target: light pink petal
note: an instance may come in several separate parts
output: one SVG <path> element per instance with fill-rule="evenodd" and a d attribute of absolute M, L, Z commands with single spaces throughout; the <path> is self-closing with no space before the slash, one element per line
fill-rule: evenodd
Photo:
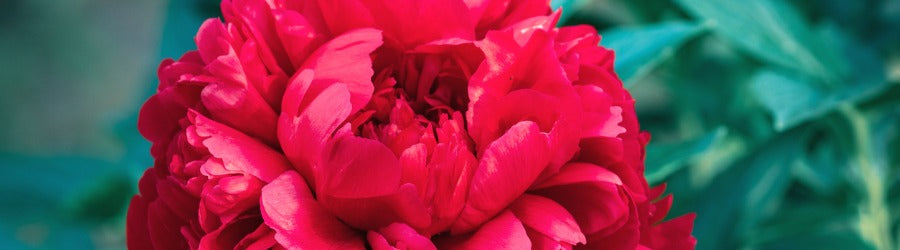
<path fill-rule="evenodd" d="M 437 145 L 434 150 L 429 166 L 432 184 L 427 187 L 435 191 L 426 193 L 433 196 L 425 199 L 431 201 L 433 211 L 432 214 L 434 220 L 428 231 L 435 233 L 444 231 L 456 220 L 466 203 L 470 182 L 475 169 L 478 165 L 478 161 L 465 145 L 442 144 Z"/>
<path fill-rule="evenodd" d="M 203 138 L 202 144 L 208 149 L 211 155 L 222 160 L 226 169 L 242 172 L 252 175 L 264 181 L 269 182 L 286 170 L 291 169 L 291 166 L 284 156 L 261 142 L 225 125 L 219 123 L 205 117 L 195 112 L 191 112 L 188 117 L 193 121 L 195 133 Z"/>
<path fill-rule="evenodd" d="M 298 12 L 284 9 L 276 9 L 272 11 L 275 22 L 276 32 L 283 46 L 292 65 L 298 66 L 302 65 L 303 61 L 320 45 L 328 39 L 321 30 L 317 30 L 306 18 Z"/>
<path fill-rule="evenodd" d="M 622 108 L 618 106 L 613 106 L 611 97 L 599 87 L 594 85 L 586 85 L 582 86 L 577 86 L 576 89 L 582 100 L 583 107 L 585 111 L 582 129 L 582 137 L 605 137 L 614 138 L 626 131 L 624 127 L 618 126 L 622 121 Z"/>
<path fill-rule="evenodd" d="M 371 79 L 373 72 L 370 54 L 382 44 L 381 31 L 373 29 L 357 29 L 343 34 L 327 42 L 309 56 L 302 68 L 314 70 L 315 74 L 315 81 L 320 81 L 328 84 L 333 83 L 342 83 L 346 84 L 351 96 L 350 102 L 353 108 L 351 113 L 359 110 L 367 104 L 373 93 L 374 87 Z"/>
<path fill-rule="evenodd" d="M 300 175 L 292 171 L 287 171 L 262 189 L 262 194 L 260 205 L 265 224 L 272 228 L 276 233 L 275 237 L 279 244 L 287 248 L 312 249 L 364 249 L 364 243 L 361 235 L 340 221 L 320 206 L 311 195 L 306 183 Z"/>
<path fill-rule="evenodd" d="M 520 219 L 525 226 L 551 238 L 556 241 L 563 242 L 573 245 L 581 243 L 585 243 L 586 239 L 573 216 L 563 207 L 550 199 L 536 195 L 524 194 L 511 204 L 509 209 Z"/>
<path fill-rule="evenodd" d="M 228 22 L 238 24 L 242 33 L 248 36 L 247 40 L 255 40 L 259 45 L 258 54 L 268 70 L 274 74 L 290 74 L 296 65 L 292 66 L 287 54 L 282 46 L 278 36 L 271 7 L 264 1 L 249 1 L 235 0 L 232 5 L 232 9 L 235 19 Z"/>
<path fill-rule="evenodd" d="M 350 113 L 351 106 L 349 102 L 350 94 L 344 84 L 334 84 L 325 89 L 309 103 L 308 107 L 300 112 L 298 116 L 284 114 L 280 117 L 278 130 L 279 138 L 283 151 L 304 178 L 317 185 L 319 159 L 326 146 L 326 142 L 331 138 L 335 131 L 344 121 Z M 286 97 L 284 102 L 289 102 L 290 97 Z"/>
<path fill-rule="evenodd" d="M 263 183 L 254 177 L 247 175 L 231 175 L 212 179 L 205 184 L 201 197 L 201 202 L 203 205 L 203 209 L 207 209 L 219 217 L 222 223 L 227 223 L 249 210 L 254 209 L 258 206 L 260 191 Z"/>
<path fill-rule="evenodd" d="M 207 65 L 207 69 L 215 78 L 201 91 L 201 99 L 204 106 L 209 112 L 211 117 L 228 125 L 271 144 L 276 142 L 275 126 L 277 119 L 275 112 L 269 104 L 250 83 L 237 56 L 232 53 L 218 57 L 218 59 Z M 254 117 L 254 119 L 247 119 L 247 117 Z"/>
<path fill-rule="evenodd" d="M 495 141 L 486 149 L 472 178 L 467 203 L 460 216 L 450 230 L 455 233 L 469 232 L 497 214 L 518 197 L 530 186 L 549 163 L 547 135 L 541 132 L 535 122 L 523 121 L 514 125 L 502 136 Z"/>
<path fill-rule="evenodd" d="M 216 60 L 220 56 L 228 54 L 232 51 L 231 45 L 226 38 L 226 34 L 225 27 L 219 19 L 215 18 L 209 18 L 202 23 L 195 38 L 199 53 L 204 63 L 208 64 Z"/>
<path fill-rule="evenodd" d="M 507 211 L 500 214 L 477 229 L 474 233 L 465 235 L 453 236 L 446 236 L 436 239 L 435 243 L 441 249 L 531 249 L 532 245 L 527 235 L 525 228 L 520 220 L 510 212 Z"/>

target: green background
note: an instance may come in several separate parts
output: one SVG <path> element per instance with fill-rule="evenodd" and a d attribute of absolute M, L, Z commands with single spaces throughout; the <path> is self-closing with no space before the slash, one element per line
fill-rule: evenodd
<path fill-rule="evenodd" d="M 900 0 L 555 0 L 552 5 L 564 7 L 562 24 L 590 24 L 601 30 L 603 45 L 615 49 L 617 71 L 637 101 L 636 106 L 642 127 L 654 134 L 647 155 L 647 177 L 651 184 L 668 183 L 668 191 L 676 197 L 671 216 L 697 212 L 695 231 L 699 249 L 900 249 L 900 50 Z M 162 58 L 175 57 L 195 47 L 192 38 L 203 19 L 218 16 L 217 2 L 209 0 L 1 0 L 0 9 L 0 249 L 124 249 L 124 213 L 143 169 L 152 164 L 148 145 L 136 131 L 136 111 L 155 88 L 155 67 Z"/>

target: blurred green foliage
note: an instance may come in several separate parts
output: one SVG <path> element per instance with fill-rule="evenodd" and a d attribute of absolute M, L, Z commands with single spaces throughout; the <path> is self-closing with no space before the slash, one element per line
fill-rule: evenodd
<path fill-rule="evenodd" d="M 579 6 L 564 24 L 588 24 L 600 28 L 604 45 L 617 50 L 617 71 L 635 97 L 642 127 L 655 136 L 647 150 L 647 178 L 652 184 L 666 183 L 676 198 L 672 216 L 696 211 L 695 233 L 700 249 L 896 249 L 900 240 L 900 177 L 900 153 L 898 131 L 900 119 L 900 2 L 887 0 L 855 1 L 847 0 L 793 1 L 771 0 L 639 0 L 571 1 L 554 1 L 561 6 Z"/>
<path fill-rule="evenodd" d="M 671 216 L 696 212 L 695 232 L 699 249 L 894 249 L 900 247 L 900 61 L 900 0 L 553 0 L 552 5 L 564 7 L 561 25 L 584 24 L 596 26 L 604 38 L 601 44 L 615 49 L 617 71 L 635 97 L 642 128 L 654 134 L 647 151 L 647 179 L 653 184 L 666 183 L 675 200 Z M 155 87 L 154 65 L 163 57 L 177 57 L 194 47 L 193 36 L 203 19 L 218 16 L 217 0 L 146 1 L 83 0 L 62 2 L 47 0 L 0 0 L 0 41 L 2 84 L 0 88 L 0 121 L 0 164 L 0 249 L 118 249 L 124 247 L 124 214 L 138 177 L 151 162 L 148 145 L 135 130 L 137 109 Z"/>

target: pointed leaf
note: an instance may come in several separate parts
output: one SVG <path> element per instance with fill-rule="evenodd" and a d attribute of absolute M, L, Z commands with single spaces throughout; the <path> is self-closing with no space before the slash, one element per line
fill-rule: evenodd
<path fill-rule="evenodd" d="M 627 87 L 632 84 L 642 76 L 648 73 L 660 63 L 671 55 L 686 42 L 700 34 L 706 30 L 706 26 L 683 21 L 668 22 L 636 27 L 617 28 L 601 32 L 602 38 L 601 44 L 615 51 L 615 65 L 616 71 Z"/>

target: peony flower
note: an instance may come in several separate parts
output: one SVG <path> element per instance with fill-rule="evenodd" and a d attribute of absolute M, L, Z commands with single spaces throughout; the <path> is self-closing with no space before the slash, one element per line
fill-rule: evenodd
<path fill-rule="evenodd" d="M 223 0 L 223 20 L 207 19 L 196 36 L 197 50 L 160 64 L 158 92 L 142 106 L 138 128 L 151 143 L 155 165 L 146 171 L 128 211 L 127 232 L 130 249 L 500 249 L 692 249 L 696 241 L 691 235 L 693 214 L 663 222 L 673 197 L 661 197 L 664 187 L 650 188 L 643 176 L 644 149 L 650 135 L 640 131 L 632 100 L 613 70 L 613 53 L 599 46 L 597 31 L 587 25 L 555 28 L 560 11 L 551 12 L 548 1 L 376 0 Z"/>

